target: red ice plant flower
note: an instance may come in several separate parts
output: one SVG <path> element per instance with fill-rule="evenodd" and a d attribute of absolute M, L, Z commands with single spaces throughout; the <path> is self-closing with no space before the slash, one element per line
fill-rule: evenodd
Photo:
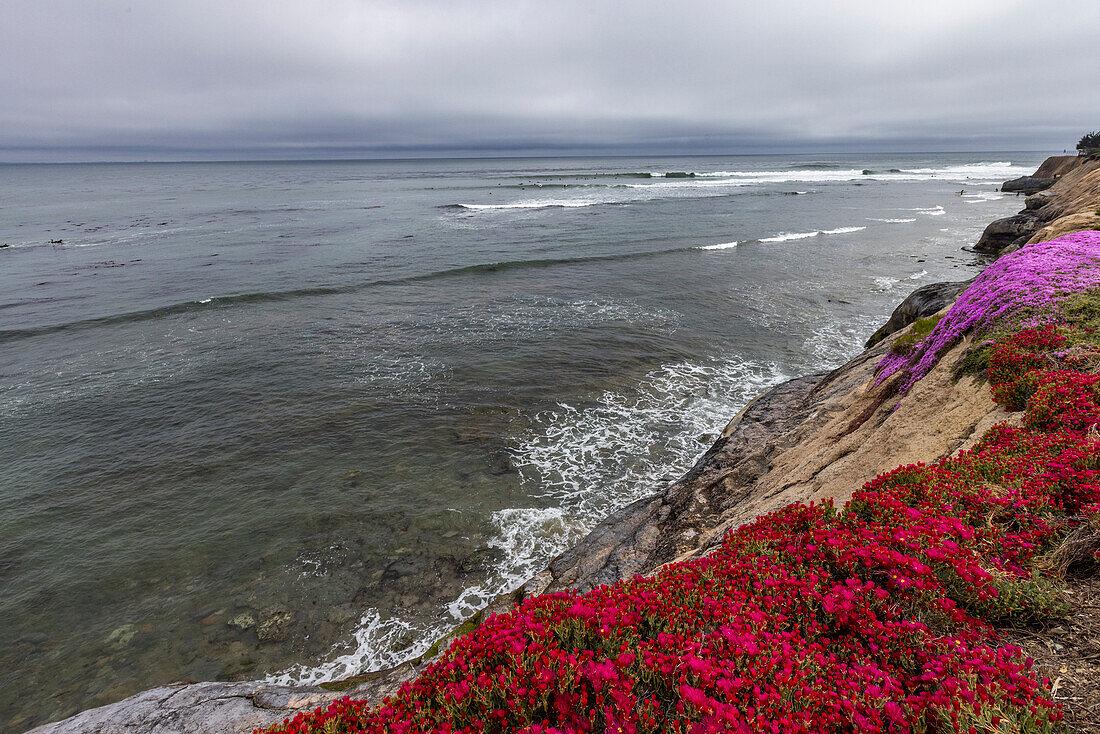
<path fill-rule="evenodd" d="M 996 338 L 988 371 L 993 398 L 1012 409 L 1027 407 L 1023 426 L 995 425 L 971 451 L 927 465 L 904 466 L 868 482 L 839 513 L 831 504 L 790 505 L 729 533 L 714 554 L 664 567 L 659 573 L 597 588 L 586 594 L 565 592 L 532 597 L 454 642 L 439 660 L 375 709 L 348 698 L 288 721 L 273 731 L 301 734 L 348 732 L 576 734 L 582 732 L 649 733 L 990 731 L 1051 732 L 1062 714 L 1020 649 L 998 643 L 992 623 L 1033 621 L 1058 612 L 1048 584 L 1029 570 L 1034 559 L 1076 521 L 1100 522 L 1100 443 L 1095 440 L 1100 413 L 1100 376 L 1079 372 L 1088 365 L 1069 350 L 1053 309 Z M 1006 322 L 1021 305 L 1049 306 L 1071 290 L 1100 282 L 1100 232 L 1041 244 L 997 261 L 959 300 L 911 361 L 883 369 L 906 369 L 908 387 L 964 330 Z"/>

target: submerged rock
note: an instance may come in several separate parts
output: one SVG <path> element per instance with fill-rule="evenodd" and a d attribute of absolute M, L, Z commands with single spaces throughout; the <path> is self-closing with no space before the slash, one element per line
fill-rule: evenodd
<path fill-rule="evenodd" d="M 258 625 L 256 629 L 258 638 L 262 641 L 276 641 L 282 639 L 286 636 L 288 627 L 293 615 L 287 612 L 277 612 L 262 620 Z"/>
<path fill-rule="evenodd" d="M 111 632 L 107 637 L 107 642 L 113 646 L 119 648 L 127 646 L 131 641 L 137 632 L 136 626 L 132 624 L 124 624 Z"/>
<path fill-rule="evenodd" d="M 255 618 L 252 614 L 245 612 L 235 616 L 228 621 L 228 625 L 239 629 L 243 631 L 251 628 L 255 626 L 256 622 Z"/>

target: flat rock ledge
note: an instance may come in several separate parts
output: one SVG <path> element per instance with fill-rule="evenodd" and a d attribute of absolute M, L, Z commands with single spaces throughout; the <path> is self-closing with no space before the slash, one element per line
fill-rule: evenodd
<path fill-rule="evenodd" d="M 337 692 L 311 686 L 280 686 L 261 681 L 178 683 L 151 689 L 112 704 L 84 711 L 62 721 L 44 725 L 32 730 L 31 734 L 246 734 L 256 729 L 276 725 L 300 712 L 307 712 L 345 696 L 377 700 L 393 694 L 403 682 L 414 679 L 419 669 L 407 663 L 358 686 Z"/>
<path fill-rule="evenodd" d="M 243 732 L 276 724 L 300 711 L 309 710 L 328 703 L 341 695 L 320 689 L 303 689 L 273 686 L 259 682 L 227 683 L 205 682 L 172 684 L 146 691 L 113 704 L 85 711 L 61 722 L 42 726 L 31 731 L 38 733 L 82 732 L 100 734 L 119 734 L 134 732 L 165 734 L 181 732 Z"/>

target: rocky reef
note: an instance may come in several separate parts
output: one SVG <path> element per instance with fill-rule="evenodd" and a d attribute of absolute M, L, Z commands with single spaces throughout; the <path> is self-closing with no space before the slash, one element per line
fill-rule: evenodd
<path fill-rule="evenodd" d="M 917 321 L 944 314 L 969 282 L 932 284 L 914 291 L 868 341 L 868 350 L 835 371 L 795 379 L 765 392 L 742 410 L 694 467 L 675 483 L 616 512 L 522 588 L 494 602 L 476 621 L 545 592 L 587 591 L 642 575 L 649 576 L 672 564 L 710 557 L 730 531 L 793 503 L 845 503 L 868 482 L 900 465 L 929 464 L 972 448 L 995 423 L 1019 424 L 1025 418 L 1016 405 L 995 400 L 983 378 L 973 374 L 960 376 L 955 367 L 976 343 L 969 333 L 951 341 L 926 372 L 900 396 L 881 381 L 880 366 L 908 349 L 898 346 L 918 328 Z M 197 732 L 246 732 L 275 725 L 298 713 L 323 707 L 346 696 L 370 704 L 394 693 L 403 683 L 416 679 L 450 642 L 448 638 L 422 658 L 395 668 L 323 687 L 290 687 L 261 683 L 182 683 L 155 689 L 33 730 L 37 734 L 87 734 Z M 1050 159 L 1032 176 L 1045 184 L 1027 199 L 1022 213 L 991 224 L 973 249 L 996 255 L 1081 230 L 1100 229 L 1100 161 L 1067 162 L 1060 157 Z"/>

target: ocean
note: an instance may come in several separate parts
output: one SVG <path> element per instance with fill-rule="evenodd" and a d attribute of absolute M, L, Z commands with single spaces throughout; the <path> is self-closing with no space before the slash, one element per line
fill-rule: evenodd
<path fill-rule="evenodd" d="M 846 362 L 908 292 L 925 283 L 973 277 L 983 261 L 967 251 L 988 222 L 1021 209 L 1023 199 L 996 191 L 1002 181 L 1032 172 L 1043 154 L 944 154 L 43 165 L 0 165 L 0 519 L 0 729 L 18 731 L 173 680 L 242 679 L 318 682 L 395 664 L 417 653 L 496 596 L 521 584 L 608 514 L 674 480 L 702 454 L 740 407 L 770 385 Z"/>

